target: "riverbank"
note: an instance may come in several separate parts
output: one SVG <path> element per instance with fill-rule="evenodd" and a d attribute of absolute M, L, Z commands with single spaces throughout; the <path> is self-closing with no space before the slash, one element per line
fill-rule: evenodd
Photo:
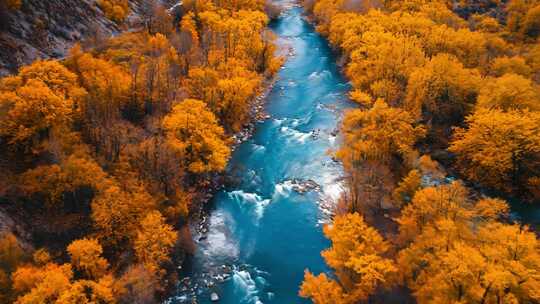
<path fill-rule="evenodd" d="M 195 233 L 192 238 L 197 242 L 204 239 L 205 235 L 208 231 L 208 220 L 209 203 L 217 191 L 221 190 L 226 184 L 227 172 L 223 172 L 210 178 L 210 185 L 197 193 L 198 198 L 193 199 L 196 203 L 197 208 L 191 215 L 189 225 Z M 273 75 L 270 79 L 266 79 L 262 86 L 262 93 L 252 100 L 250 107 L 249 121 L 245 123 L 241 130 L 231 136 L 233 142 L 231 146 L 231 151 L 234 152 L 241 144 L 250 139 L 256 127 L 257 124 L 271 117 L 266 113 L 264 108 L 267 96 L 272 89 L 277 79 L 277 75 Z"/>
<path fill-rule="evenodd" d="M 250 102 L 249 119 L 242 127 L 242 129 L 231 136 L 232 143 L 231 150 L 233 152 L 243 143 L 250 139 L 255 131 L 257 124 L 271 118 L 271 116 L 265 111 L 265 107 L 268 95 L 272 90 L 278 78 L 278 72 L 265 80 L 261 86 L 261 92 Z M 208 231 L 208 221 L 209 203 L 217 191 L 223 189 L 227 183 L 227 172 L 222 172 L 210 178 L 210 186 L 200 191 L 198 198 L 195 198 L 197 208 L 191 215 L 189 225 L 194 233 L 193 238 L 195 241 L 204 239 L 205 235 Z M 292 53 L 290 45 L 283 43 L 277 43 L 277 48 L 274 55 L 282 61 L 282 65 Z"/>

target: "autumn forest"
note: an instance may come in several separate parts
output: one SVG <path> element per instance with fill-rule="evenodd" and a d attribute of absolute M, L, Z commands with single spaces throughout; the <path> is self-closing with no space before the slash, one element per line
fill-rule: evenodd
<path fill-rule="evenodd" d="M 166 1 L 136 0 L 83 0 L 93 11 L 77 10 L 100 20 L 65 48 L 65 54 L 48 56 L 52 44 L 60 41 L 51 15 L 35 21 L 45 40 L 27 36 L 9 43 L 38 39 L 40 43 L 27 42 L 44 53 L 0 77 L 0 303 L 110 304 L 115 303 L 280 303 L 350 304 L 357 303 L 540 303 L 540 0 L 427 1 L 423 0 L 202 0 Z M 28 27 L 28 15 L 37 0 L 0 0 L 0 43 L 6 43 L 10 26 Z M 97 30 L 100 26 L 112 30 L 109 35 Z"/>

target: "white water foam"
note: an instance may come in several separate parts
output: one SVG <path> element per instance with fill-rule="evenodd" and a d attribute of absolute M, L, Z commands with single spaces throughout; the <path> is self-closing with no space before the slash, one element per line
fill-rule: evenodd
<path fill-rule="evenodd" d="M 223 257 L 227 257 L 234 258 L 238 256 L 239 252 L 236 241 L 230 239 L 229 224 L 226 223 L 225 219 L 226 215 L 220 212 L 214 212 L 209 220 L 209 231 L 205 242 L 206 246 L 201 247 L 205 255 L 210 256 L 217 257 L 215 256 Z"/>
<path fill-rule="evenodd" d="M 300 125 L 305 125 L 309 123 L 311 121 L 312 117 L 313 114 L 311 112 L 310 114 L 303 118 L 295 118 L 291 120 L 290 126 L 292 127 L 296 127 Z"/>
<path fill-rule="evenodd" d="M 328 170 L 323 171 L 322 175 L 318 176 L 315 180 L 320 184 L 321 188 L 321 192 L 320 197 L 318 202 L 319 208 L 321 212 L 321 217 L 318 224 L 329 223 L 333 214 L 335 208 L 339 200 L 343 194 L 345 190 L 345 185 L 342 179 L 342 172 L 337 168 L 339 167 L 334 167 L 334 169 Z"/>
<path fill-rule="evenodd" d="M 335 135 L 331 133 L 331 134 L 328 135 L 328 142 L 330 143 L 330 147 L 335 147 L 336 145 L 337 135 Z"/>
<path fill-rule="evenodd" d="M 304 143 L 307 139 L 311 137 L 311 133 L 307 133 L 301 132 L 292 128 L 286 127 L 282 127 L 281 126 L 280 131 L 284 134 L 291 140 L 298 141 L 296 142 Z"/>
<path fill-rule="evenodd" d="M 266 147 L 261 145 L 253 144 L 252 143 L 253 147 L 253 152 L 258 153 L 264 153 L 266 149 Z"/>
<path fill-rule="evenodd" d="M 279 118 L 273 118 L 272 121 L 273 124 L 277 125 L 281 125 L 288 119 L 286 118 L 277 119 Z"/>
<path fill-rule="evenodd" d="M 324 70 L 320 72 L 312 72 L 308 77 L 308 79 L 314 81 L 324 79 L 332 76 L 331 72 L 327 70 Z"/>
<path fill-rule="evenodd" d="M 259 195 L 255 193 L 251 193 L 240 190 L 236 190 L 228 193 L 229 197 L 239 204 L 242 209 L 248 209 L 248 211 L 253 212 L 256 220 L 260 220 L 264 214 L 265 207 L 270 203 L 270 199 L 264 199 Z"/>
<path fill-rule="evenodd" d="M 343 193 L 345 188 L 344 189 L 344 185 L 340 182 L 338 182 L 334 181 L 333 183 L 329 184 L 325 184 L 323 187 L 323 191 L 324 195 L 328 200 L 332 200 L 333 202 L 337 202 Z"/>
<path fill-rule="evenodd" d="M 241 295 L 241 303 L 245 303 L 262 304 L 258 296 L 259 291 L 258 291 L 256 283 L 252 278 L 249 272 L 244 270 L 239 271 L 234 271 L 232 278 L 233 278 L 233 282 L 235 291 Z"/>
<path fill-rule="evenodd" d="M 301 122 L 301 120 L 299 119 L 293 119 L 290 124 L 292 127 L 297 127 Z"/>
<path fill-rule="evenodd" d="M 275 187 L 273 197 L 274 199 L 278 197 L 288 197 L 290 194 L 293 188 L 293 186 L 292 181 L 288 180 L 283 182 L 282 182 L 275 185 Z"/>

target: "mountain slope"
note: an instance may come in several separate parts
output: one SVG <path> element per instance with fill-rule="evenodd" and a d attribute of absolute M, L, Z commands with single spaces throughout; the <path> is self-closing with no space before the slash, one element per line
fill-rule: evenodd
<path fill-rule="evenodd" d="M 86 37 L 107 37 L 119 31 L 120 27 L 106 17 L 97 4 L 97 0 L 23 0 L 20 9 L 16 10 L 1 9 L 0 14 L 0 76 L 14 72 L 21 66 L 27 64 L 39 58 L 59 58 L 64 56 L 72 44 Z M 133 12 L 131 17 L 136 18 L 140 0 L 129 0 Z"/>

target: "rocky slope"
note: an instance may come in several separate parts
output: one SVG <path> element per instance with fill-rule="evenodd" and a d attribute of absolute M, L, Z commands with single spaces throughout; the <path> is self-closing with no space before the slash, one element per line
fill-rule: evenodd
<path fill-rule="evenodd" d="M 16 71 L 21 66 L 29 63 L 39 58 L 60 58 L 64 56 L 72 44 L 84 38 L 98 39 L 100 37 L 107 37 L 116 33 L 121 30 L 119 26 L 105 17 L 104 12 L 97 6 L 97 0 L 23 0 L 20 10 L 9 10 L 3 9 L 0 13 L 0 75 L 5 75 Z M 129 0 L 133 12 L 131 18 L 137 16 L 142 0 Z"/>

